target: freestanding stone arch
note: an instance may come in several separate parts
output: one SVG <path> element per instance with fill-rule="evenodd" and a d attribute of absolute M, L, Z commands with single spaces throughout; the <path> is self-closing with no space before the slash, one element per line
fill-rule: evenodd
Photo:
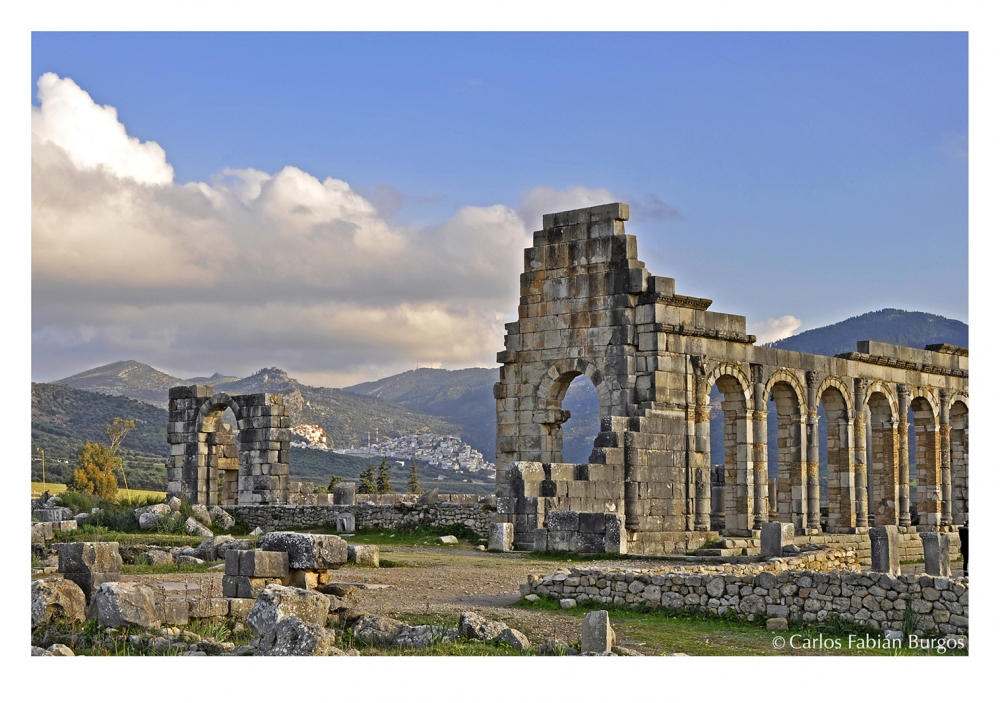
<path fill-rule="evenodd" d="M 562 531 L 566 524 L 582 524 L 584 514 L 606 513 L 623 519 L 628 552 L 660 554 L 689 550 L 720 534 L 711 524 L 709 394 L 713 383 L 723 392 L 727 427 L 726 498 L 721 532 L 748 537 L 768 519 L 767 396 L 779 401 L 779 466 L 787 467 L 788 480 L 778 482 L 778 514 L 804 533 L 865 531 L 870 524 L 893 524 L 910 531 L 906 410 L 916 396 L 922 413 L 940 414 L 935 397 L 968 397 L 968 350 L 947 345 L 933 345 L 921 350 L 862 340 L 856 351 L 829 357 L 756 346 L 742 316 L 708 311 L 712 300 L 677 294 L 674 279 L 651 275 L 638 259 L 636 237 L 625 233 L 628 205 L 612 204 L 546 215 L 524 257 L 517 321 L 506 324 L 505 349 L 497 354 L 501 378 L 494 388 L 497 412 L 497 519 L 514 523 L 516 545 L 532 548 L 537 531 Z M 951 430 L 948 452 L 941 448 L 941 423 L 922 418 L 920 447 L 926 466 L 921 512 L 933 526 L 947 529 L 949 505 L 967 506 L 967 406 L 964 402 L 952 412 L 963 431 Z M 601 428 L 588 464 L 561 464 L 562 395 L 571 379 L 585 373 L 597 387 L 601 400 Z M 829 420 L 826 441 L 832 457 L 829 506 L 821 506 L 818 409 L 821 403 Z M 556 530 L 547 519 L 555 510 L 581 514 L 575 523 L 559 511 Z"/>
<path fill-rule="evenodd" d="M 194 503 L 213 505 L 220 503 L 220 487 L 223 502 L 229 504 L 273 504 L 286 502 L 288 497 L 288 475 L 290 448 L 290 420 L 281 395 L 264 393 L 230 396 L 224 393 L 215 394 L 212 386 L 191 385 L 171 388 L 169 394 L 168 440 L 171 456 L 167 463 L 168 497 L 178 496 Z M 225 409 L 232 409 L 237 422 L 235 442 L 230 428 L 221 421 Z M 223 483 L 219 483 L 219 472 L 223 473 Z"/>

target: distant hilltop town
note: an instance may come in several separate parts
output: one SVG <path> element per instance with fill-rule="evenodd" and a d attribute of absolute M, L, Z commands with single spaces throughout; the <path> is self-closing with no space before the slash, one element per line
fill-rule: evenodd
<path fill-rule="evenodd" d="M 302 424 L 291 428 L 292 433 L 305 439 L 305 442 L 292 442 L 293 446 L 317 449 L 352 455 L 384 456 L 396 459 L 419 459 L 439 468 L 472 473 L 482 473 L 494 477 L 496 469 L 494 464 L 485 460 L 482 454 L 456 436 L 444 436 L 418 433 L 376 443 L 361 448 L 341 449 L 331 449 L 328 445 L 328 439 L 324 429 L 319 425 Z"/>

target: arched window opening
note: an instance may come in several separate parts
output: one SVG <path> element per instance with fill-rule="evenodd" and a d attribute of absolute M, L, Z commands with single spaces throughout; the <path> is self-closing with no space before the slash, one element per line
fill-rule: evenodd
<path fill-rule="evenodd" d="M 768 441 L 769 511 L 772 521 L 792 522 L 798 531 L 806 528 L 807 512 L 806 463 L 802 438 L 804 434 L 803 417 L 797 396 L 792 386 L 785 382 L 778 382 L 773 386 L 768 399 Z"/>
<path fill-rule="evenodd" d="M 203 485 L 207 504 L 236 505 L 238 500 L 239 449 L 237 423 L 233 410 L 225 405 L 220 405 L 209 412 L 202 421 L 201 432 L 206 433 L 207 457 L 204 478 L 199 474 L 199 486 Z"/>
<path fill-rule="evenodd" d="M 824 478 L 826 486 L 827 502 L 827 527 L 833 531 L 856 527 L 854 503 L 854 478 L 850 454 L 852 450 L 850 417 L 846 399 L 836 388 L 830 387 L 822 393 L 819 411 L 820 415 L 819 432 L 820 447 L 821 497 Z"/>
<path fill-rule="evenodd" d="M 952 405 L 950 413 L 950 439 L 952 494 L 952 508 L 953 524 L 962 525 L 968 521 L 968 484 L 969 480 L 968 467 L 968 408 L 963 402 L 957 401 Z"/>
<path fill-rule="evenodd" d="M 738 380 L 730 375 L 723 375 L 718 379 L 709 396 L 710 412 L 710 449 L 712 468 L 713 497 L 719 492 L 721 500 L 713 500 L 712 517 L 712 529 L 723 530 L 731 534 L 749 534 L 754 521 L 752 480 L 749 476 L 751 466 L 751 451 L 747 441 L 752 437 L 751 418 L 744 389 Z"/>
<path fill-rule="evenodd" d="M 911 440 L 909 447 L 909 456 L 911 491 L 911 523 L 922 527 L 935 528 L 941 524 L 942 496 L 939 436 L 937 429 L 937 421 L 934 409 L 928 400 L 918 396 L 913 399 L 909 408 Z"/>
<path fill-rule="evenodd" d="M 588 463 L 596 437 L 600 430 L 600 405 L 596 388 L 587 376 L 579 375 L 571 382 L 562 401 L 562 409 L 570 412 L 570 418 L 562 424 L 562 462 L 567 463 L 579 464 Z"/>

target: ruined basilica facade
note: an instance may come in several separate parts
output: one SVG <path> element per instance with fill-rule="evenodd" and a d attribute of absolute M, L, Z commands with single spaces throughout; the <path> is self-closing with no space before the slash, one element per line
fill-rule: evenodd
<path fill-rule="evenodd" d="M 497 520 L 513 523 L 515 544 L 526 549 L 552 547 L 554 521 L 572 537 L 585 517 L 615 519 L 624 527 L 620 551 L 651 555 L 681 551 L 720 534 L 748 538 L 767 521 L 791 522 L 799 533 L 864 531 L 869 525 L 911 526 L 909 459 L 916 462 L 916 512 L 921 532 L 963 523 L 968 515 L 968 351 L 945 344 L 922 350 L 860 340 L 855 352 L 829 357 L 756 346 L 742 316 L 709 311 L 711 300 L 677 294 L 674 279 L 651 275 L 637 257 L 636 237 L 625 233 L 628 205 L 614 204 L 545 215 L 531 247 L 525 250 L 517 321 L 507 324 L 500 379 L 494 389 L 497 412 Z M 598 391 L 601 425 L 588 464 L 562 463 L 562 425 L 570 415 L 560 407 L 570 382 L 584 374 Z M 724 397 L 724 485 L 721 509 L 713 515 L 711 502 L 709 396 L 714 385 Z M 767 400 L 775 402 L 778 438 L 776 496 L 768 496 Z M 827 446 L 829 506 L 821 517 L 819 442 Z M 910 447 L 908 411 L 913 410 L 916 443 Z M 825 439 L 819 436 L 819 407 L 827 417 Z"/>

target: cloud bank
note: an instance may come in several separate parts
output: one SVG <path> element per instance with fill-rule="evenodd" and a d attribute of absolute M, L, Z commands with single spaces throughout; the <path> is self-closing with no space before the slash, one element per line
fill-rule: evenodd
<path fill-rule="evenodd" d="M 508 206 L 465 207 L 439 226 L 419 228 L 396 225 L 385 212 L 341 180 L 317 177 L 290 165 L 271 175 L 252 168 L 227 168 L 209 183 L 177 183 L 166 153 L 157 143 L 130 137 L 112 106 L 101 106 L 70 79 L 47 73 L 38 80 L 39 107 L 32 107 L 32 311 L 34 376 L 54 379 L 118 359 L 135 358 L 176 374 L 250 373 L 267 364 L 292 370 L 304 383 L 342 385 L 418 366 L 492 365 L 502 343 L 503 323 L 515 319 L 522 250 L 531 240 L 519 214 Z"/>
<path fill-rule="evenodd" d="M 764 321 L 751 324 L 747 328 L 748 333 L 756 335 L 758 344 L 762 344 L 780 340 L 792 335 L 803 325 L 801 320 L 791 315 L 785 315 L 778 318 L 770 318 Z"/>

